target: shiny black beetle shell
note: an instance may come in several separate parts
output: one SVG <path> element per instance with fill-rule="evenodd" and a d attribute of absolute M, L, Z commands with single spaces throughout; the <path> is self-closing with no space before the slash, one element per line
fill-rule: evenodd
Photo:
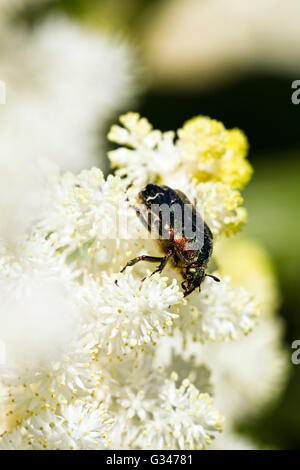
<path fill-rule="evenodd" d="M 184 279 L 181 285 L 184 291 L 184 296 L 187 296 L 200 286 L 205 276 L 209 276 L 218 281 L 216 277 L 206 273 L 206 269 L 213 250 L 213 236 L 211 230 L 196 210 L 189 200 L 181 191 L 173 189 L 167 186 L 161 186 L 152 184 L 148 184 L 138 195 L 139 209 L 137 209 L 137 213 L 143 223 L 151 233 L 155 233 L 155 235 L 165 256 L 161 257 L 156 257 L 145 255 L 140 256 L 128 262 L 122 271 L 128 266 L 133 265 L 139 261 L 160 262 L 159 266 L 152 274 L 163 270 L 169 259 L 171 259 L 174 266 L 179 269 Z"/>

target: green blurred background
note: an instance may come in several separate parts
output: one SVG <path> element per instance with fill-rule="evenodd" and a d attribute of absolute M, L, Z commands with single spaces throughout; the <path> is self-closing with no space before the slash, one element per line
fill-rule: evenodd
<path fill-rule="evenodd" d="M 162 51 L 160 64 L 160 50 L 151 51 L 151 40 L 161 13 L 167 20 L 159 27 L 164 33 L 164 42 L 168 36 L 168 26 L 174 24 L 171 1 L 122 0 L 117 1 L 75 0 L 51 0 L 25 5 L 15 23 L 32 29 L 46 16 L 60 10 L 95 30 L 117 33 L 120 38 L 130 42 L 136 50 L 143 68 L 141 78 L 144 87 L 134 108 L 149 119 L 155 127 L 163 130 L 176 129 L 187 119 L 198 114 L 208 115 L 222 121 L 229 128 L 237 126 L 245 131 L 250 143 L 249 159 L 255 170 L 254 178 L 244 192 L 245 202 L 249 212 L 249 220 L 246 233 L 260 241 L 270 253 L 279 279 L 282 300 L 280 312 L 286 323 L 285 340 L 290 352 L 292 340 L 300 338 L 300 293 L 299 282 L 300 252 L 299 247 L 300 155 L 300 107 L 291 103 L 291 82 L 300 78 L 300 64 L 298 73 L 292 56 L 287 64 L 282 56 L 291 52 L 288 48 L 294 37 L 286 41 L 286 50 L 279 48 L 276 63 L 276 31 L 271 31 L 265 40 L 272 50 L 271 41 L 274 33 L 274 56 L 270 65 L 267 60 L 265 67 L 262 55 L 257 62 L 254 46 L 250 54 L 228 57 L 223 67 L 224 55 L 229 56 L 225 33 L 223 44 L 221 36 L 219 43 L 224 46 L 214 57 L 215 63 L 207 73 L 207 63 L 203 65 L 204 82 L 202 78 L 201 57 L 191 57 L 191 65 L 184 60 L 181 68 L 182 53 L 178 53 L 178 62 L 172 61 L 170 67 L 162 67 L 167 53 Z M 279 401 L 271 405 L 252 421 L 241 423 L 241 432 L 251 436 L 263 446 L 285 449 L 300 449 L 300 367 L 293 366 L 289 381 Z M 289 28 L 283 16 L 281 33 L 288 36 Z M 237 11 L 236 23 L 243 41 L 243 25 L 238 24 L 239 18 Z M 263 46 L 264 37 L 260 36 L 256 51 Z M 295 46 L 295 64 L 300 56 Z M 170 42 L 174 36 L 174 28 L 170 34 Z M 268 27 L 276 28 L 276 21 Z M 192 31 L 186 30 L 186 37 L 190 35 Z M 252 22 L 255 15 L 252 11 Z M 249 28 L 246 22 L 244 28 Z M 274 11 L 274 15 L 281 15 Z"/>

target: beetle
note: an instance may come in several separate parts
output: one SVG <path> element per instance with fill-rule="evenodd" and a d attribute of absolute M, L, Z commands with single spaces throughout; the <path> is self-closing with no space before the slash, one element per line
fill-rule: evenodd
<path fill-rule="evenodd" d="M 181 284 L 185 297 L 192 293 L 198 286 L 200 291 L 201 283 L 207 275 L 217 282 L 221 282 L 217 277 L 205 272 L 213 250 L 213 235 L 210 229 L 200 216 L 185 194 L 178 190 L 174 190 L 167 186 L 161 186 L 149 183 L 138 195 L 139 207 L 136 211 L 142 222 L 150 232 L 154 232 L 164 254 L 162 257 L 143 255 L 134 258 L 127 263 L 121 271 L 122 273 L 128 266 L 132 266 L 141 261 L 159 262 L 158 267 L 152 272 L 151 276 L 158 272 L 162 272 L 170 259 L 173 265 L 179 269 L 184 280 Z"/>

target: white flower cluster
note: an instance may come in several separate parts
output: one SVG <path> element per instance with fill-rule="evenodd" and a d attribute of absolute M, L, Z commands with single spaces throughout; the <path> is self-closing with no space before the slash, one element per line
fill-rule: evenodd
<path fill-rule="evenodd" d="M 76 172 L 94 165 L 100 166 L 104 170 L 108 169 L 104 151 L 105 143 L 104 135 L 106 131 L 107 122 L 117 110 L 127 106 L 134 93 L 134 78 L 137 74 L 133 53 L 125 43 L 104 34 L 93 33 L 84 27 L 58 15 L 38 23 L 32 30 L 15 26 L 16 21 L 11 19 L 21 6 L 36 0 L 2 0 L 5 4 L 0 3 L 0 61 L 1 79 L 6 85 L 6 105 L 0 107 L 0 235 L 13 243 L 36 219 L 41 217 L 45 206 L 45 184 L 50 171 L 49 164 L 57 164 L 62 169 Z"/>
<path fill-rule="evenodd" d="M 135 195 L 149 181 L 172 185 L 172 175 L 192 199 L 195 190 L 205 205 L 205 213 L 217 240 L 221 233 L 234 233 L 244 218 L 239 209 L 242 201 L 236 186 L 223 181 L 219 167 L 215 181 L 212 173 L 202 181 L 186 167 L 180 143 L 174 143 L 174 134 L 154 131 L 146 120 L 131 113 L 121 119 L 126 128 L 113 127 L 110 137 L 129 147 L 116 150 L 111 155 L 117 174 L 104 179 L 101 170 L 94 168 L 76 175 L 68 173 L 50 174 L 46 215 L 33 226 L 31 232 L 12 253 L 2 244 L 1 249 L 0 292 L 11 300 L 0 311 L 0 320 L 10 352 L 9 359 L 1 371 L 1 380 L 6 395 L 5 408 L 5 430 L 0 441 L 1 448 L 48 449 L 145 449 L 204 449 L 217 437 L 222 429 L 223 418 L 215 408 L 214 397 L 224 406 L 215 385 L 222 387 L 222 379 L 215 380 L 213 367 L 216 361 L 214 353 L 202 354 L 202 349 L 213 345 L 220 353 L 226 342 L 238 345 L 254 326 L 258 308 L 251 295 L 224 275 L 218 284 L 206 277 L 201 291 L 184 298 L 180 284 L 182 276 L 172 267 L 167 267 L 164 272 L 150 276 L 143 263 L 120 273 L 121 268 L 133 257 L 145 253 L 155 256 L 158 252 L 157 241 L 142 239 L 143 229 L 132 207 Z M 115 232 L 116 218 L 125 217 L 128 223 L 127 230 Z M 223 158 L 229 131 L 221 129 L 226 141 L 216 158 Z M 191 343 L 194 348 L 192 356 L 186 354 Z M 214 132 L 208 138 L 213 149 Z M 226 393 L 229 401 L 231 392 L 228 384 Z M 226 415 L 226 406 L 219 411 Z M 18 338 L 17 345 L 11 338 Z"/>

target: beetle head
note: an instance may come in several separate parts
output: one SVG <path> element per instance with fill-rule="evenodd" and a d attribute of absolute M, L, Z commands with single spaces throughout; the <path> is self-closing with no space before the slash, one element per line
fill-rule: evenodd
<path fill-rule="evenodd" d="M 184 274 L 185 279 L 182 283 L 181 285 L 184 291 L 184 297 L 185 297 L 191 293 L 197 288 L 199 287 L 200 289 L 200 286 L 205 276 L 205 268 L 192 264 L 186 268 L 185 275 Z"/>
<path fill-rule="evenodd" d="M 217 282 L 221 282 L 219 278 L 215 276 L 210 274 L 206 274 L 205 269 L 207 267 L 200 267 L 195 264 L 190 264 L 192 265 L 187 266 L 184 277 L 186 278 L 181 284 L 184 291 L 184 297 L 185 297 L 192 293 L 195 289 L 199 287 L 200 292 L 200 287 L 203 281 L 206 276 L 210 277 Z"/>

